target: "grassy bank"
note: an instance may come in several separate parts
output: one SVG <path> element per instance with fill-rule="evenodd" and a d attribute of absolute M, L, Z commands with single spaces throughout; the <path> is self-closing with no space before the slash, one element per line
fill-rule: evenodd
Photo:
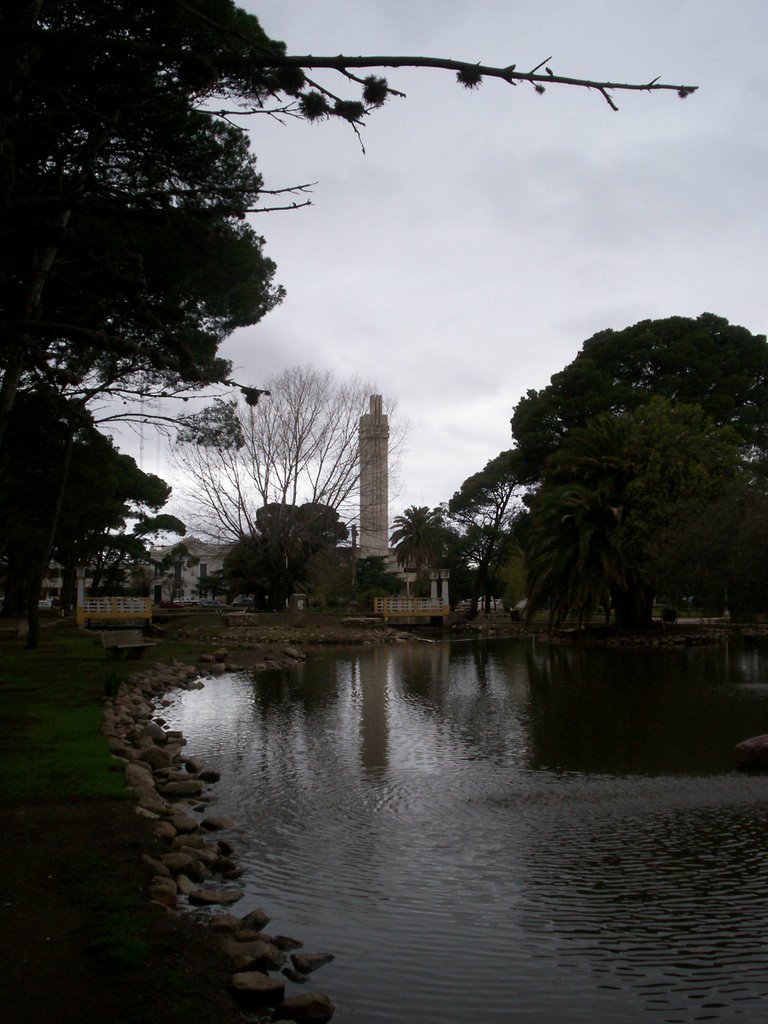
<path fill-rule="evenodd" d="M 127 676 L 173 658 L 193 662 L 202 648 L 192 639 L 162 639 L 139 661 L 112 661 L 97 638 L 51 617 L 37 650 L 27 651 L 23 640 L 0 637 L 0 792 L 6 812 L 5 899 L 0 931 L 0 1002 L 5 1020 L 18 1024 L 56 1019 L 61 1024 L 142 1024 L 149 1019 L 158 1024 L 232 1024 L 238 1017 L 226 992 L 226 965 L 204 930 L 150 905 L 146 893 L 151 872 L 141 855 L 159 856 L 149 823 L 137 817 L 124 784 L 122 766 L 111 757 L 100 729 L 103 699 Z"/>
<path fill-rule="evenodd" d="M 105 694 L 114 693 L 121 680 L 136 671 L 151 668 L 154 663 L 176 657 L 182 659 L 193 658 L 200 648 L 188 642 L 177 642 L 170 638 L 149 649 L 141 661 L 114 661 L 105 653 L 99 639 L 65 622 L 50 619 L 38 650 L 27 650 L 23 640 L 3 637 L 0 643 L 0 796 L 5 800 L 60 800 L 125 795 L 122 773 L 111 758 L 100 732 L 101 706 Z"/>

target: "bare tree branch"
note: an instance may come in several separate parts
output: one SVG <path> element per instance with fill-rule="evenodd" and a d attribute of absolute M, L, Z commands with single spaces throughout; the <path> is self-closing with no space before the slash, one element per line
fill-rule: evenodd
<path fill-rule="evenodd" d="M 327 69 L 336 71 L 356 81 L 361 81 L 350 73 L 350 68 L 429 68 L 455 71 L 462 83 L 471 87 L 486 78 L 497 78 L 513 85 L 521 81 L 541 86 L 555 84 L 599 91 L 614 110 L 618 109 L 608 95 L 608 91 L 675 91 L 683 99 L 696 90 L 697 86 L 675 84 L 660 82 L 658 77 L 644 83 L 619 82 L 560 75 L 547 68 L 549 57 L 529 71 L 518 71 L 515 64 L 500 67 L 450 59 L 421 56 L 349 56 L 340 54 L 332 57 L 308 55 L 286 55 L 282 57 L 270 54 L 270 60 L 256 58 L 255 62 L 258 67 L 292 67 L 304 69 Z M 402 95 L 388 88 L 390 94 Z M 538 73 L 545 66 L 545 74 Z"/>
<path fill-rule="evenodd" d="M 244 209 L 242 213 L 264 213 L 290 211 L 313 205 L 311 200 L 307 200 L 301 203 L 296 202 L 282 206 L 259 207 Z"/>
<path fill-rule="evenodd" d="M 329 372 L 323 373 L 308 367 L 294 367 L 267 381 L 272 398 L 256 407 L 219 403 L 219 413 L 236 412 L 242 444 L 232 445 L 228 419 L 193 416 L 187 422 L 196 428 L 180 435 L 173 449 L 174 460 L 186 479 L 193 481 L 188 519 L 196 528 L 238 539 L 247 524 L 255 523 L 257 509 L 271 503 L 295 505 L 306 503 L 324 504 L 334 509 L 343 521 L 350 522 L 356 517 L 359 474 L 358 424 L 373 386 L 355 379 L 340 383 Z M 402 439 L 402 427 L 394 432 L 393 447 Z"/>

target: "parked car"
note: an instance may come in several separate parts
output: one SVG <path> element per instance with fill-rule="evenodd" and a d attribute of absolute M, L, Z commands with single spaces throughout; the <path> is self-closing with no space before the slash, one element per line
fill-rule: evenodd
<path fill-rule="evenodd" d="M 253 607 L 253 598 L 245 595 L 237 595 L 230 604 L 234 607 Z"/>

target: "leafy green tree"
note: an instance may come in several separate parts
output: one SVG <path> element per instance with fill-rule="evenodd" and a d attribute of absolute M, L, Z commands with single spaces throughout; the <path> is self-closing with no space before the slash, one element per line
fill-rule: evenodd
<path fill-rule="evenodd" d="M 520 503 L 514 499 L 519 492 L 519 485 L 513 470 L 513 463 L 510 452 L 503 452 L 487 463 L 483 470 L 467 479 L 449 502 L 448 509 L 451 520 L 459 531 L 463 556 L 473 571 L 474 581 L 471 598 L 470 615 L 474 615 L 481 600 L 485 611 L 491 611 L 491 602 L 499 590 L 501 570 L 514 545 L 512 526 L 520 510 Z"/>
<path fill-rule="evenodd" d="M 28 646 L 34 648 L 39 642 L 38 600 L 55 537 L 55 527 L 63 502 L 66 476 L 78 438 L 89 425 L 82 408 L 58 400 L 57 396 L 38 391 L 24 395 L 17 404 L 8 431 L 9 443 L 0 452 L 0 480 L 6 484 L 0 487 L 0 549 L 8 563 L 2 615 L 26 615 L 29 621 Z"/>
<path fill-rule="evenodd" d="M 427 568 L 435 567 L 442 554 L 444 542 L 444 530 L 443 511 L 439 508 L 409 506 L 402 514 L 394 518 L 394 526 L 390 538 L 398 564 L 406 569 L 410 569 L 418 573 Z"/>
<path fill-rule="evenodd" d="M 0 326 L 0 492 L 18 494 L 25 475 L 26 434 L 10 422 L 19 396 L 37 404 L 40 423 L 58 421 L 58 435 L 49 447 L 51 479 L 46 482 L 27 528 L 27 598 L 30 617 L 35 615 L 34 579 L 47 563 L 70 467 L 75 432 L 96 395 L 159 395 L 228 378 L 229 365 L 216 354 L 220 343 L 234 328 L 258 321 L 283 295 L 273 283 L 274 266 L 263 254 L 261 240 L 244 218 L 257 202 L 263 184 L 242 132 L 204 108 L 214 92 L 268 97 L 282 73 L 255 74 L 246 57 L 256 45 L 270 45 L 257 23 L 225 0 L 206 0 L 196 11 L 174 0 L 88 5 L 55 0 L 25 0 L 2 6 L 0 33 Z M 36 644 L 37 628 L 31 623 L 30 645 Z"/>
<path fill-rule="evenodd" d="M 98 396 L 113 395 L 124 401 L 227 381 L 231 367 L 218 353 L 222 340 L 236 328 L 255 323 L 283 297 L 261 239 L 245 217 L 275 206 L 236 118 L 242 114 L 295 114 L 314 121 L 336 116 L 355 126 L 396 92 L 378 75 L 359 76 L 356 70 L 398 65 L 455 70 L 460 84 L 471 89 L 488 77 L 527 82 L 538 91 L 560 84 L 595 89 L 613 107 L 612 93 L 622 88 L 671 89 L 686 97 L 693 88 L 656 82 L 639 86 L 576 79 L 536 67 L 526 72 L 450 60 L 404 57 L 293 56 L 263 32 L 257 20 L 227 0 L 150 0 L 84 4 L 63 0 L 21 0 L 3 5 L 0 14 L 0 280 L 0 490 L 16 490 L 20 482 L 6 472 L 19 453 L 4 455 L 17 396 L 34 393 L 50 397 L 49 421 L 61 414 L 62 402 L 85 408 Z M 75 434 L 67 427 L 56 488 L 39 508 L 36 573 L 47 559 Z M 318 87 L 306 73 L 315 68 L 333 69 L 355 92 L 354 100 Z M 292 183 L 270 192 L 301 193 L 304 186 Z M 287 206 L 302 205 L 290 196 Z"/>
<path fill-rule="evenodd" d="M 312 555 L 308 561 L 305 574 L 305 587 L 314 608 L 325 610 L 337 610 L 351 607 L 354 599 L 354 588 L 352 551 L 350 547 L 324 548 Z"/>
<path fill-rule="evenodd" d="M 359 604 L 370 607 L 370 602 L 373 597 L 390 596 L 398 593 L 400 585 L 396 575 L 388 570 L 386 559 L 382 556 L 369 556 L 357 559 L 355 568 L 356 576 L 356 599 Z"/>
<path fill-rule="evenodd" d="M 449 592 L 451 605 L 455 607 L 459 602 L 470 601 L 474 610 L 472 614 L 476 614 L 478 598 L 477 577 L 476 568 L 470 562 L 465 535 L 450 521 L 446 506 L 446 524 L 443 556 L 441 560 L 441 567 L 449 572 Z"/>
<path fill-rule="evenodd" d="M 742 473 L 724 485 L 714 501 L 707 505 L 705 515 L 697 502 L 691 502 L 681 506 L 659 538 L 656 562 L 658 566 L 657 583 L 660 594 L 671 604 L 679 606 L 689 601 L 711 615 L 722 615 L 727 608 L 734 619 L 743 621 L 768 612 L 768 585 L 764 568 L 768 554 L 768 496 L 762 479 Z"/>
<path fill-rule="evenodd" d="M 583 622 L 599 607 L 613 607 L 620 628 L 643 628 L 651 624 L 652 605 L 662 552 L 680 510 L 696 503 L 702 516 L 739 471 L 738 438 L 729 428 L 715 426 L 697 406 L 676 405 L 664 399 L 655 399 L 632 414 L 595 416 L 585 427 L 572 430 L 562 447 L 545 463 L 543 484 L 533 500 L 525 535 L 529 615 L 547 606 L 552 622 L 559 625 L 569 615 Z"/>
<path fill-rule="evenodd" d="M 725 585 L 723 589 L 723 604 L 735 620 L 750 621 L 768 615 L 768 576 L 765 571 L 765 566 L 768 562 L 768 496 L 763 489 L 751 488 L 748 494 L 742 496 L 736 510 L 740 514 L 734 515 L 733 504 L 728 505 L 727 498 L 723 499 L 723 508 L 716 506 L 710 527 L 722 526 L 719 532 L 720 549 L 725 551 L 725 559 L 721 564 L 725 577 Z"/>
<path fill-rule="evenodd" d="M 190 565 L 197 563 L 199 559 L 191 553 L 185 541 L 180 541 L 171 547 L 157 564 L 157 570 L 156 575 L 169 590 L 172 599 L 179 596 L 178 592 L 182 590 L 184 564 L 188 561 Z"/>
<path fill-rule="evenodd" d="M 118 570 L 122 572 L 124 583 L 124 592 L 136 596 L 150 597 L 155 583 L 155 570 L 150 561 L 151 549 L 157 545 L 159 535 L 175 534 L 183 537 L 187 531 L 186 525 L 174 515 L 162 514 L 150 516 L 140 511 L 130 536 L 125 537 L 124 546 L 130 545 L 133 560 L 125 569 L 118 563 L 123 550 L 123 544 L 116 545 L 118 564 Z M 111 577 L 115 575 L 111 567 L 111 563 L 107 563 Z M 120 589 L 113 589 L 106 592 L 117 593 Z M 116 585 L 108 582 L 105 586 L 112 587 Z M 139 553 L 135 554 L 137 547 Z"/>
<path fill-rule="evenodd" d="M 539 391 L 530 390 L 515 408 L 511 423 L 516 446 L 514 454 L 515 470 L 521 481 L 532 482 L 540 479 L 546 459 L 565 442 L 571 430 L 585 426 L 590 418 L 602 413 L 620 414 L 632 412 L 656 395 L 679 403 L 698 404 L 716 425 L 730 425 L 740 437 L 746 454 L 761 460 L 768 459 L 768 346 L 764 335 L 756 335 L 713 314 L 705 313 L 695 319 L 680 317 L 643 321 L 622 331 L 604 330 L 585 342 L 575 360 L 551 379 L 549 386 Z"/>
<path fill-rule="evenodd" d="M 63 402 L 37 390 L 21 394 L 9 423 L 9 443 L 4 450 L 1 473 L 11 483 L 0 491 L 0 544 L 9 563 L 3 615 L 26 615 L 30 620 L 30 647 L 37 643 L 36 609 L 43 579 L 51 557 L 62 563 L 64 605 L 72 603 L 76 564 L 87 561 L 93 568 L 96 592 L 101 582 L 120 583 L 125 570 L 147 552 L 141 537 L 155 525 L 150 513 L 158 511 L 168 500 L 171 488 L 161 478 L 142 472 L 131 457 L 117 452 L 110 440 L 97 431 L 86 411 L 75 403 Z M 159 519 L 163 527 L 182 526 L 173 516 Z M 129 519 L 136 523 L 132 534 L 125 533 Z"/>
<path fill-rule="evenodd" d="M 224 578 L 223 568 L 210 573 L 206 576 L 197 580 L 194 587 L 198 597 L 203 598 L 208 597 L 217 598 L 226 594 L 229 586 Z"/>
<path fill-rule="evenodd" d="M 258 321 L 282 295 L 272 284 L 274 266 L 262 253 L 262 241 L 243 218 L 257 204 L 263 184 L 243 133 L 205 107 L 214 94 L 248 97 L 257 105 L 296 79 L 295 72 L 254 67 L 252 54 L 274 47 L 255 20 L 226 0 L 203 0 L 195 9 L 174 0 L 86 5 L 57 0 L 24 0 L 3 7 L 0 91 L 5 100 L 0 125 L 0 200 L 3 210 L 0 302 L 4 339 L 0 393 L 0 437 L 17 391 L 39 378 L 84 397 L 111 388 L 164 391 L 176 384 L 223 380 L 230 367 L 216 355 L 221 340 L 235 328 Z"/>
<path fill-rule="evenodd" d="M 56 529 L 52 557 L 62 565 L 63 583 L 63 607 L 72 608 L 75 592 L 76 566 L 87 563 L 91 571 L 91 595 L 123 593 L 131 574 L 149 557 L 148 539 L 160 531 L 185 534 L 185 526 L 177 517 L 166 514 L 155 515 L 170 500 L 171 486 L 156 475 L 144 473 L 132 458 L 116 450 L 110 439 L 92 428 L 76 445 L 65 485 L 61 510 Z"/>
<path fill-rule="evenodd" d="M 522 549 L 519 545 L 517 533 L 515 529 L 515 542 L 511 549 L 500 565 L 498 573 L 500 585 L 500 591 L 505 606 L 516 619 L 520 619 L 520 611 L 517 605 L 525 600 L 527 593 L 524 556 Z"/>
<path fill-rule="evenodd" d="M 371 612 L 372 597 L 379 597 L 398 593 L 400 586 L 397 576 L 388 570 L 385 557 L 354 558 L 353 548 L 347 547 L 325 547 L 311 556 L 306 570 L 306 588 L 314 607 L 332 610 L 345 609 Z"/>
<path fill-rule="evenodd" d="M 233 593 L 254 593 L 256 606 L 278 610 L 282 609 L 291 593 L 305 590 L 310 559 L 320 551 L 332 548 L 348 537 L 348 531 L 333 509 L 319 504 L 309 503 L 299 506 L 273 503 L 258 510 L 256 517 L 256 531 L 236 544 L 225 560 L 223 573 Z"/>
<path fill-rule="evenodd" d="M 601 416 L 572 432 L 565 444 L 545 465 L 543 483 L 532 504 L 530 517 L 524 531 L 528 588 L 527 614 L 531 617 L 542 608 L 548 608 L 551 624 L 560 625 L 568 615 L 574 616 L 579 624 L 599 607 L 610 606 L 612 586 L 623 594 L 631 594 L 639 615 L 645 614 L 648 595 L 645 581 L 637 577 L 620 552 L 620 532 L 627 488 L 634 475 L 634 460 L 629 447 L 631 425 L 628 417 Z"/>
<path fill-rule="evenodd" d="M 190 382 L 222 380 L 229 368 L 216 354 L 221 339 L 235 327 L 256 322 L 281 296 L 272 285 L 273 265 L 263 256 L 261 241 L 243 218 L 261 208 L 265 189 L 236 118 L 249 112 L 294 115 L 314 121 L 336 116 L 356 126 L 395 92 L 381 76 L 356 72 L 390 65 L 453 69 L 461 85 L 474 89 L 486 76 L 530 83 L 539 91 L 558 84 L 596 89 L 614 107 L 611 91 L 635 86 L 580 80 L 537 67 L 527 72 L 435 58 L 294 56 L 264 33 L 257 19 L 228 0 L 201 0 L 193 6 L 180 0 L 116 0 L 109 4 L 85 4 L 62 0 L 20 0 L 3 5 L 0 32 L 0 198 L 2 209 L 3 380 L 0 389 L 0 440 L 18 388 L 30 377 L 42 375 L 71 385 L 85 377 L 87 393 L 157 376 Z M 329 68 L 357 92 L 353 100 L 316 85 L 306 71 Z M 670 89 L 687 96 L 693 89 L 653 82 L 645 90 Z M 300 193 L 302 186 L 287 185 L 282 191 Z"/>

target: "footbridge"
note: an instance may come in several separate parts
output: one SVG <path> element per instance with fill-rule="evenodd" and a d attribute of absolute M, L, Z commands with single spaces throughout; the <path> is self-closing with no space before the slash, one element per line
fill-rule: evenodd
<path fill-rule="evenodd" d="M 388 597 L 374 598 L 374 612 L 382 616 L 387 621 L 394 618 L 401 619 L 446 617 L 450 615 L 450 605 L 443 602 L 441 598 Z"/>

